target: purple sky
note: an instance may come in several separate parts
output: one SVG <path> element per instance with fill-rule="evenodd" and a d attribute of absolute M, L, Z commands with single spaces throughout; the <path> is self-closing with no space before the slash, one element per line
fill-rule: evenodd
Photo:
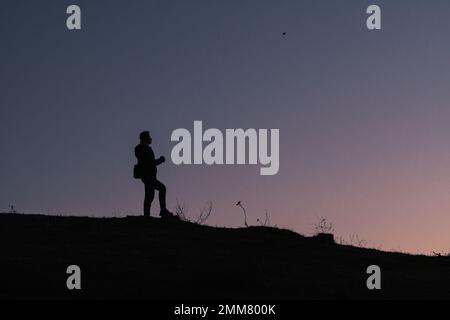
<path fill-rule="evenodd" d="M 193 120 L 202 120 L 205 128 L 280 128 L 280 170 L 277 176 L 259 176 L 259 166 L 175 166 L 169 161 L 159 169 L 159 178 L 168 185 L 168 206 L 173 208 L 176 198 L 188 205 L 190 215 L 194 216 L 207 201 L 214 202 L 214 210 L 208 224 L 234 227 L 243 225 L 242 214 L 234 204 L 240 199 L 246 207 L 250 223 L 255 225 L 268 209 L 272 224 L 311 234 L 318 217 L 324 216 L 334 223 L 336 235 L 347 238 L 356 233 L 374 246 L 411 252 L 447 252 L 450 248 L 450 44 L 448 40 L 450 2 L 435 0 L 431 6 L 428 1 L 318 1 L 203 0 L 181 1 L 6 1 L 0 4 L 0 143 L 0 208 L 5 212 L 12 203 L 21 212 L 107 216 L 141 213 L 143 185 L 131 178 L 138 133 L 145 128 L 152 132 L 155 153 L 170 159 L 172 130 L 179 128 L 192 130 Z M 70 32 L 65 27 L 65 7 L 75 3 L 82 8 L 82 31 Z M 365 10 L 372 3 L 382 7 L 382 31 L 367 31 Z M 154 203 L 153 214 L 159 211 L 158 203 Z"/>

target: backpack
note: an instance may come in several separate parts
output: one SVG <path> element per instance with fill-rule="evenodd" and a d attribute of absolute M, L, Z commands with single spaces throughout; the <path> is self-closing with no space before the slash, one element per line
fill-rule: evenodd
<path fill-rule="evenodd" d="M 136 179 L 142 179 L 143 177 L 142 173 L 141 166 L 140 166 L 137 164 L 135 164 L 133 170 L 133 178 Z"/>

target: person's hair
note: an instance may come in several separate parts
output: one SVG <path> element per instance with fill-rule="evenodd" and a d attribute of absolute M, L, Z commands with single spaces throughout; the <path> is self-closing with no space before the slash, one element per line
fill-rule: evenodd
<path fill-rule="evenodd" d="M 139 136 L 140 140 L 140 141 L 144 141 L 149 140 L 150 135 L 149 131 L 142 131 Z"/>

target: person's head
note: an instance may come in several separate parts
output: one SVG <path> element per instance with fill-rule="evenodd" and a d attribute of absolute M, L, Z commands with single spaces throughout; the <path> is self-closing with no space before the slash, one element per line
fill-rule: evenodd
<path fill-rule="evenodd" d="M 152 139 L 150 135 L 149 131 L 142 131 L 139 136 L 141 145 L 142 144 L 146 144 L 148 145 L 152 143 Z"/>

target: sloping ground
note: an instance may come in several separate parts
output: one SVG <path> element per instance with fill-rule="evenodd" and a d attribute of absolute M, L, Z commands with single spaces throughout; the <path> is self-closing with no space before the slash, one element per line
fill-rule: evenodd
<path fill-rule="evenodd" d="M 233 229 L 200 226 L 188 223 L 167 223 L 155 218 L 147 219 L 140 218 L 102 219 L 95 218 L 0 214 L 0 298 L 99 298 L 210 299 L 219 298 L 238 299 L 245 298 L 256 299 L 377 298 L 450 298 L 450 258 L 405 255 L 331 244 L 322 243 L 313 238 L 307 238 L 290 231 L 264 227 Z M 66 287 L 66 268 L 70 265 L 79 265 L 82 271 L 82 291 L 69 291 Z M 378 291 L 369 291 L 366 286 L 366 268 L 373 264 L 381 266 L 382 275 L 382 289 Z"/>

